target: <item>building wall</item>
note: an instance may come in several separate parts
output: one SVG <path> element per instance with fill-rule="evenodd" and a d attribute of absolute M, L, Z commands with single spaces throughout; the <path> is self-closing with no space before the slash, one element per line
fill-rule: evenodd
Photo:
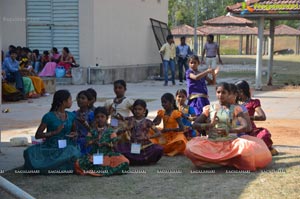
<path fill-rule="evenodd" d="M 151 26 L 150 17 L 165 22 L 168 20 L 168 1 L 164 0 L 111 0 L 107 1 L 91 0 L 79 0 L 79 23 L 80 41 L 79 45 L 80 51 L 80 65 L 84 67 L 93 66 L 97 63 L 101 66 L 109 68 L 123 68 L 130 67 L 133 72 L 132 67 L 149 67 L 153 66 L 157 68 L 161 61 L 154 35 Z M 0 0 L 0 9 L 2 24 L 0 31 L 0 35 L 2 39 L 2 49 L 7 50 L 10 44 L 26 46 L 26 0 Z M 153 71 L 151 68 L 146 71 Z"/>
<path fill-rule="evenodd" d="M 156 42 L 154 37 L 149 18 L 153 18 L 165 22 L 167 22 L 168 1 L 158 0 L 128 0 L 124 1 L 116 0 L 105 1 L 89 0 L 82 3 L 80 3 L 80 40 L 82 63 L 83 66 L 99 64 L 101 66 L 113 67 L 118 66 L 144 65 L 157 64 L 161 62 Z M 91 41 L 87 41 L 91 38 L 95 38 Z"/>
<path fill-rule="evenodd" d="M 2 43 L 1 48 L 6 52 L 8 49 L 8 45 L 12 44 L 16 46 L 20 45 L 21 46 L 26 46 L 26 15 L 25 0 L 0 0 L 0 9 L 2 25 L 0 31 L 0 35 L 2 38 Z"/>

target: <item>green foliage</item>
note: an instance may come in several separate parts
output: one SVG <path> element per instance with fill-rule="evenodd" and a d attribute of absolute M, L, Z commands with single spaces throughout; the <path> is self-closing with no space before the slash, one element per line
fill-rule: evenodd
<path fill-rule="evenodd" d="M 172 28 L 172 27 L 180 25 L 185 24 L 189 25 L 193 27 L 195 22 L 195 9 L 196 1 L 198 1 L 199 8 L 197 17 L 198 21 L 198 25 L 196 26 L 201 26 L 203 21 L 220 16 L 226 15 L 226 7 L 234 4 L 240 2 L 244 2 L 244 0 L 208 0 L 210 1 L 204 0 L 169 0 L 169 7 L 168 14 L 169 22 L 168 26 Z M 299 20 L 288 20 L 284 21 L 282 20 L 276 22 L 276 25 L 285 24 L 295 28 L 299 28 L 300 24 Z M 265 28 L 268 28 L 269 24 L 268 19 L 265 24 Z"/>
<path fill-rule="evenodd" d="M 196 1 L 198 1 L 198 9 L 199 7 L 198 14 L 197 18 L 198 20 L 198 26 L 201 26 L 203 21 L 219 16 L 227 14 L 226 13 L 226 6 L 231 5 L 235 3 L 235 0 L 212 0 L 208 1 L 204 0 L 169 0 L 169 8 L 168 12 L 169 22 L 169 26 L 172 27 L 180 25 L 185 24 L 192 26 L 194 26 L 195 18 L 195 9 Z"/>
<path fill-rule="evenodd" d="M 220 52 L 221 55 L 238 55 L 239 54 L 239 50 L 238 49 L 234 49 L 230 48 L 231 49 L 222 49 Z"/>

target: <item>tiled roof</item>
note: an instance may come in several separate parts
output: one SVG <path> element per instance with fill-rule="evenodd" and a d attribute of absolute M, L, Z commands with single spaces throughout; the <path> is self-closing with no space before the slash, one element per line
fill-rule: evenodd
<path fill-rule="evenodd" d="M 177 26 L 172 28 L 171 31 L 172 35 L 177 36 L 193 36 L 194 34 L 194 28 L 188 25 L 184 24 L 184 25 Z M 204 33 L 198 30 L 197 31 L 197 35 L 204 35 Z"/>
<path fill-rule="evenodd" d="M 278 36 L 300 36 L 300 30 L 295 29 L 289 26 L 282 24 L 283 25 L 276 26 L 275 29 L 275 35 Z M 264 35 L 269 35 L 269 30 L 265 30 L 264 33 Z"/>
<path fill-rule="evenodd" d="M 253 26 L 254 23 L 250 20 L 246 20 L 248 19 L 232 16 L 221 16 L 214 18 L 204 21 L 203 22 L 204 25 L 220 26 L 225 25 L 225 26 L 229 25 L 244 26 Z"/>
<path fill-rule="evenodd" d="M 247 0 L 247 2 L 237 3 L 233 5 L 227 6 L 226 8 L 228 12 L 237 13 L 241 13 L 245 12 L 248 13 L 265 13 L 272 14 L 276 13 L 285 14 L 291 14 L 300 13 L 300 0 Z M 248 10 L 245 5 L 250 6 Z"/>
<path fill-rule="evenodd" d="M 207 34 L 222 35 L 256 35 L 257 33 L 257 28 L 255 27 L 243 26 L 245 27 L 237 26 L 208 26 L 204 25 L 197 28 L 199 30 L 207 35 Z"/>

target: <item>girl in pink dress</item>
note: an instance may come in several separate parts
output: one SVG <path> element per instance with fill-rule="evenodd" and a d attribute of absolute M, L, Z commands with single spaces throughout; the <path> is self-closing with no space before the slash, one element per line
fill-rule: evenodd
<path fill-rule="evenodd" d="M 232 166 L 238 169 L 254 171 L 258 169 L 266 167 L 272 160 L 272 157 L 267 147 L 262 140 L 246 135 L 239 137 L 237 135 L 246 131 L 249 125 L 243 116 L 243 112 L 240 106 L 236 105 L 231 105 L 229 102 L 230 87 L 228 83 L 220 83 L 216 88 L 216 94 L 220 104 L 216 104 L 205 106 L 202 114 L 198 117 L 192 126 L 198 130 L 206 130 L 208 134 L 208 137 L 195 137 L 187 143 L 185 154 L 196 166 L 203 167 L 211 167 L 212 165 L 225 166 Z"/>
<path fill-rule="evenodd" d="M 250 135 L 261 139 L 265 142 L 269 149 L 272 155 L 278 155 L 278 151 L 274 148 L 272 147 L 273 143 L 273 142 L 271 138 L 271 133 L 266 129 L 261 127 L 257 127 L 254 122 L 255 121 L 264 121 L 266 120 L 266 116 L 261 106 L 260 100 L 258 99 L 252 99 L 251 97 L 249 84 L 245 81 L 243 80 L 235 83 L 239 91 L 238 100 L 239 103 L 247 108 L 251 121 L 252 129 L 253 130 L 247 133 Z"/>
<path fill-rule="evenodd" d="M 39 76 L 44 77 L 50 76 L 55 76 L 55 70 L 57 65 L 57 61 L 59 60 L 60 55 L 55 47 L 53 47 L 51 53 L 52 51 L 52 55 L 51 56 L 47 55 L 47 59 L 45 59 L 42 62 L 43 69 L 42 70 L 39 74 Z M 44 51 L 47 52 L 48 54 L 48 51 Z"/>

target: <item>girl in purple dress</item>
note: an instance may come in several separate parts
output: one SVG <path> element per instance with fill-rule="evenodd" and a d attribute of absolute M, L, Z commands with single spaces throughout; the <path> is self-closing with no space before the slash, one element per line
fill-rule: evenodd
<path fill-rule="evenodd" d="M 77 100 L 77 104 L 79 108 L 77 111 L 74 111 L 75 117 L 76 118 L 75 122 L 76 128 L 78 135 L 77 139 L 77 143 L 80 147 L 81 153 L 84 155 L 91 151 L 91 147 L 86 146 L 86 137 L 87 135 L 91 130 L 90 124 L 91 122 L 89 118 L 91 114 L 92 110 L 89 109 L 89 105 L 90 101 L 92 98 L 91 94 L 87 91 L 83 90 L 78 93 L 76 100 Z"/>
<path fill-rule="evenodd" d="M 160 132 L 156 128 L 152 121 L 146 118 L 148 111 L 146 107 L 146 101 L 138 99 L 134 102 L 133 107 L 133 112 L 134 116 L 126 118 L 127 123 L 125 129 L 129 131 L 130 139 L 130 143 L 120 143 L 117 147 L 117 151 L 121 153 L 130 161 L 130 165 L 145 165 L 154 164 L 159 161 L 163 154 L 163 149 L 160 145 L 151 143 L 150 139 L 160 136 Z M 156 133 L 151 136 L 149 133 L 152 129 Z"/>
<path fill-rule="evenodd" d="M 187 91 L 188 93 L 188 106 L 193 107 L 197 116 L 201 114 L 202 112 L 202 108 L 205 106 L 210 104 L 209 100 L 208 99 L 208 93 L 206 83 L 206 81 L 213 81 L 207 77 L 208 74 L 213 72 L 213 70 L 215 70 L 210 68 L 204 71 L 200 71 L 199 72 L 198 67 L 200 63 L 199 57 L 196 55 L 192 55 L 189 59 L 189 67 L 190 67 L 186 72 Z"/>

